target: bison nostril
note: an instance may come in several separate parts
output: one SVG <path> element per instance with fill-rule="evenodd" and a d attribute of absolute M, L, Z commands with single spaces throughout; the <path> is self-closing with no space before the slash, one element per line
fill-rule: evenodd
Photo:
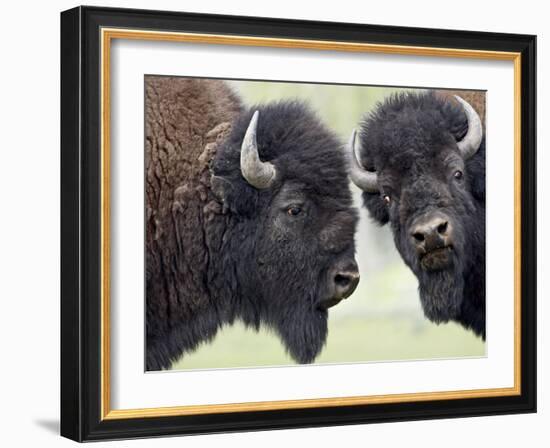
<path fill-rule="evenodd" d="M 359 282 L 359 274 L 358 270 L 354 270 L 348 271 L 341 271 L 336 273 L 333 278 L 334 286 L 334 291 L 335 297 L 342 299 L 349 297 L 353 293 L 357 286 Z"/>
<path fill-rule="evenodd" d="M 337 286 L 344 288 L 348 286 L 351 282 L 351 278 L 349 276 L 345 275 L 337 274 L 334 280 Z"/>
<path fill-rule="evenodd" d="M 437 230 L 439 234 L 443 234 L 446 233 L 448 227 L 448 223 L 447 221 L 438 225 Z"/>
<path fill-rule="evenodd" d="M 414 234 L 413 232 L 413 236 L 416 241 L 420 243 L 421 242 L 423 242 L 425 238 L 423 233 L 419 232 L 415 232 Z"/>

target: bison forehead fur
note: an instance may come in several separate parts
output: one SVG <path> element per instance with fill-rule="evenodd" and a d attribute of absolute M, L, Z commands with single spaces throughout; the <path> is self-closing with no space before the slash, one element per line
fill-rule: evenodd
<path fill-rule="evenodd" d="M 147 255 L 147 370 L 155 370 L 167 367 L 182 354 L 213 338 L 220 327 L 239 319 L 252 328 L 267 325 L 278 333 L 292 357 L 299 362 L 312 362 L 324 345 L 327 332 L 327 311 L 317 306 L 327 293 L 327 272 L 336 259 L 353 256 L 356 218 L 348 185 L 344 156 L 335 137 L 306 106 L 296 102 L 284 102 L 245 110 L 227 84 L 217 81 L 148 77 L 146 81 Z M 276 180 L 269 188 L 256 189 L 243 178 L 240 166 L 240 147 L 254 109 L 260 111 L 257 138 L 259 155 L 262 161 L 271 161 L 277 170 Z M 299 206 L 302 212 L 295 218 L 287 213 L 288 206 Z"/>
<path fill-rule="evenodd" d="M 468 122 L 462 106 L 444 94 L 429 92 L 425 93 L 405 93 L 394 95 L 376 108 L 360 125 L 361 161 L 368 170 L 376 170 L 380 194 L 363 193 L 364 204 L 373 218 L 380 224 L 390 223 L 396 246 L 404 260 L 418 278 L 421 302 L 426 316 L 437 323 L 454 320 L 485 338 L 485 140 L 484 136 L 477 153 L 464 161 L 456 145 L 468 132 Z M 450 220 L 453 234 L 451 262 L 447 269 L 430 271 L 422 268 L 412 235 L 413 223 L 428 215 L 441 212 Z"/>

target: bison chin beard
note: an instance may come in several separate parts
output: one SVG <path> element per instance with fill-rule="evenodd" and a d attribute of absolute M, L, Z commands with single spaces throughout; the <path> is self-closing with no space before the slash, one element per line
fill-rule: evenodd
<path fill-rule="evenodd" d="M 281 338 L 289 355 L 298 363 L 305 364 L 313 362 L 322 349 L 326 342 L 328 331 L 328 311 L 318 310 L 293 309 L 281 316 L 275 326 L 277 332 Z"/>
<path fill-rule="evenodd" d="M 457 318 L 460 313 L 463 297 L 464 288 L 462 274 L 453 269 L 447 269 L 442 271 L 422 272 L 419 277 L 419 292 L 422 306 L 425 316 L 431 321 L 439 324 Z"/>

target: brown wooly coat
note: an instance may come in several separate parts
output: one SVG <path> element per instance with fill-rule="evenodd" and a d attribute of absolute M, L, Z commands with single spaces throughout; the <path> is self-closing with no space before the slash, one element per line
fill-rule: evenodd
<path fill-rule="evenodd" d="M 154 344 L 155 336 L 164 334 L 175 323 L 195 314 L 202 307 L 208 306 L 208 293 L 203 279 L 208 263 L 205 236 L 201 230 L 211 211 L 215 213 L 218 203 L 211 193 L 209 164 L 217 144 L 228 135 L 233 121 L 242 108 L 239 98 L 223 81 L 153 76 L 147 76 L 145 80 L 145 156 L 146 178 L 146 230 L 147 324 L 148 344 Z M 148 360 L 148 368 L 156 369 L 162 367 Z M 156 350 L 163 350 L 160 343 Z"/>

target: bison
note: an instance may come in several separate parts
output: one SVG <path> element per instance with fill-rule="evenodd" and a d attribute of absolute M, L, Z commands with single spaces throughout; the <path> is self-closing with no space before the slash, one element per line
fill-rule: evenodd
<path fill-rule="evenodd" d="M 361 121 L 359 134 L 353 131 L 350 141 L 351 179 L 363 192 L 364 205 L 377 223 L 383 225 L 389 222 L 397 249 L 405 262 L 418 279 L 420 300 L 426 317 L 436 323 L 455 321 L 485 339 L 485 140 L 481 118 L 469 103 L 459 96 L 452 98 L 431 91 L 420 93 L 406 93 L 394 94 Z"/>
<path fill-rule="evenodd" d="M 279 335 L 291 357 L 299 363 L 312 363 L 326 342 L 328 309 L 350 295 L 360 279 L 354 256 L 354 233 L 358 219 L 348 182 L 346 154 L 335 136 L 304 103 L 287 101 L 247 108 L 224 81 L 147 76 L 145 89 L 146 165 L 146 368 L 151 371 L 167 368 L 183 354 L 212 339 L 220 328 L 237 320 L 256 330 L 264 324 Z"/>

